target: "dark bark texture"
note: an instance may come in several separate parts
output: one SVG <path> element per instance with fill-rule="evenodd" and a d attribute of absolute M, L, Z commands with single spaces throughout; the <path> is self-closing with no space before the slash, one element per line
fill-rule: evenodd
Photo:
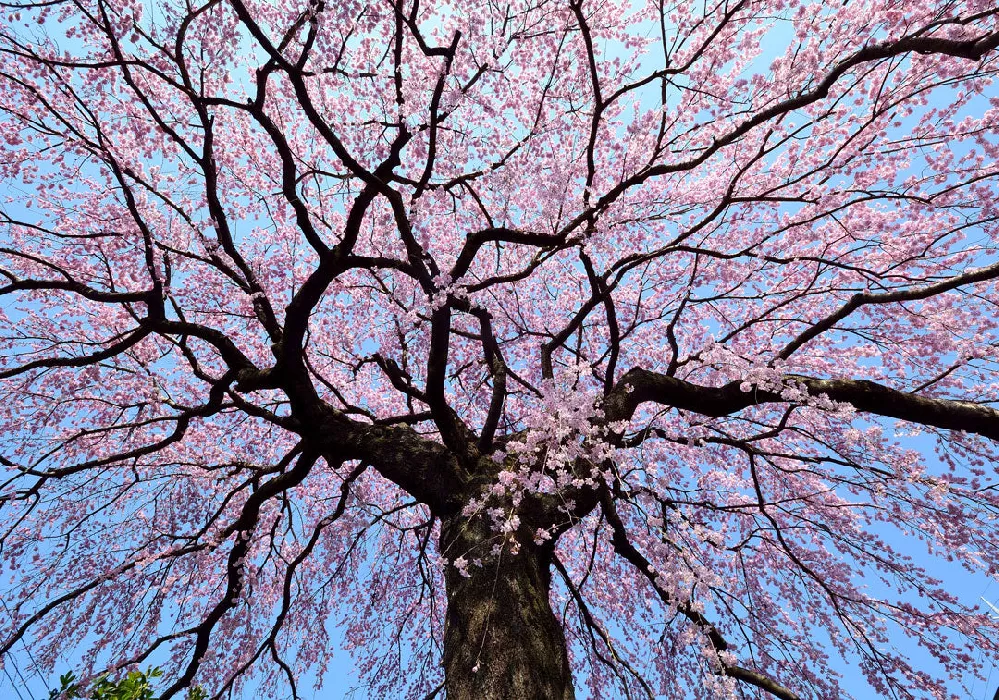
<path fill-rule="evenodd" d="M 444 665 L 448 700 L 571 700 L 574 695 L 563 629 L 549 601 L 551 549 L 524 545 L 515 556 L 507 549 L 498 555 L 483 557 L 482 566 L 469 565 L 466 576 L 450 565 L 446 572 L 448 607 L 444 643 Z M 470 551 L 473 558 L 490 551 L 498 539 L 479 518 L 471 522 L 464 518 L 455 518 L 445 522 L 442 531 L 442 548 L 450 559 Z"/>

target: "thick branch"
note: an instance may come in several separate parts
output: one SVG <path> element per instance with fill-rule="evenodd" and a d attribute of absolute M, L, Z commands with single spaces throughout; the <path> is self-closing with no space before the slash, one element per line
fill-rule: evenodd
<path fill-rule="evenodd" d="M 820 379 L 790 375 L 785 378 L 801 386 L 813 397 L 824 395 L 835 401 L 849 404 L 859 411 L 944 429 L 965 431 L 999 441 L 999 411 L 986 405 L 954 400 L 933 398 L 896 390 L 868 380 Z M 777 392 L 754 388 L 747 392 L 741 390 L 740 383 L 734 381 L 719 387 L 707 387 L 635 367 L 624 375 L 606 400 L 606 414 L 609 421 L 628 420 L 641 403 L 653 402 L 716 417 L 730 415 L 754 404 L 789 402 Z"/>
<path fill-rule="evenodd" d="M 323 448 L 332 450 L 345 460 L 357 459 L 372 465 L 380 475 L 396 484 L 420 501 L 431 506 L 436 515 L 441 516 L 460 511 L 467 489 L 457 458 L 440 443 L 423 437 L 408 426 L 392 426 L 372 425 L 353 420 L 338 412 L 331 411 L 310 437 L 319 441 Z"/>

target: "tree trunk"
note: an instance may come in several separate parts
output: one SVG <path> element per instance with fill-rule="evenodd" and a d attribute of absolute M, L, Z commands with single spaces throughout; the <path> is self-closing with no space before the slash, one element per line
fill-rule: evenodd
<path fill-rule="evenodd" d="M 468 560 L 482 558 L 482 566 L 468 565 L 467 577 L 450 564 L 445 575 L 448 602 L 447 621 L 444 637 L 444 667 L 448 700 L 572 700 L 574 696 L 564 634 L 549 602 L 551 549 L 538 547 L 531 543 L 523 544 L 518 554 L 512 554 L 508 547 L 498 558 L 490 552 L 498 539 L 478 517 L 473 522 L 457 517 L 444 523 L 441 547 L 450 561 L 462 555 Z"/>

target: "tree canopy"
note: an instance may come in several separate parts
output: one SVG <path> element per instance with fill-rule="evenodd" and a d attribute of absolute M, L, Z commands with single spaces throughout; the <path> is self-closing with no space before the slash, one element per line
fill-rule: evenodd
<path fill-rule="evenodd" d="M 51 671 L 71 651 L 82 654 L 84 679 L 156 664 L 164 668 L 162 700 L 199 685 L 212 698 L 264 693 L 307 698 L 324 676 L 338 625 L 372 697 L 525 698 L 844 698 L 846 668 L 884 697 L 948 697 L 975 678 L 978 655 L 999 653 L 999 623 L 948 589 L 949 570 L 999 578 L 999 93 L 999 9 L 989 0 L 650 0 L 343 0 L 10 0 L 0 8 L 0 445 L 0 660 L 27 645 L 38 668 Z"/>

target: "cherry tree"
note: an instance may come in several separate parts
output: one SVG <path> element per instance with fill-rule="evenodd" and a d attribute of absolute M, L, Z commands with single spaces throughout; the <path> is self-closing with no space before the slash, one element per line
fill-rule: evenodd
<path fill-rule="evenodd" d="M 166 669 L 164 699 L 198 684 L 216 698 L 245 694 L 307 695 L 323 680 L 339 626 L 372 697 L 555 698 L 843 697 L 845 668 L 883 697 L 948 697 L 973 680 L 975 654 L 999 652 L 999 622 L 947 590 L 950 573 L 999 577 L 999 92 L 999 9 L 989 0 L 732 0 L 625 2 L 617 0 L 291 0 L 8 0 L 0 29 L 0 174 L 5 179 L 0 236 L 0 494 L 1 654 L 28 649 L 45 672 L 82 653 L 83 676 L 156 664 Z"/>

